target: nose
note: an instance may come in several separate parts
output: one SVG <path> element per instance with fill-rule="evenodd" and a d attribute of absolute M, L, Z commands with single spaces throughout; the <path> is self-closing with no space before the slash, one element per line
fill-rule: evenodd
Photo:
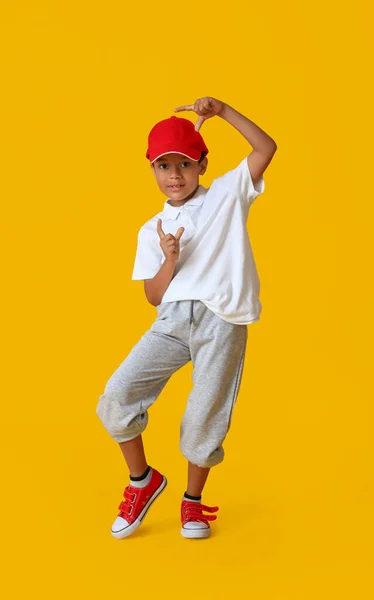
<path fill-rule="evenodd" d="M 181 177 L 181 175 L 178 167 L 173 167 L 170 173 L 170 178 L 172 179 L 176 179 L 174 178 L 180 179 Z"/>

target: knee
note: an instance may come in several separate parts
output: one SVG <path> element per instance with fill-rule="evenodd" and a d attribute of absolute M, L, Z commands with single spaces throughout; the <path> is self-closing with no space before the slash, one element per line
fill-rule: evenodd
<path fill-rule="evenodd" d="M 105 388 L 104 393 L 99 396 L 99 400 L 96 409 L 96 413 L 106 430 L 113 439 L 119 443 L 133 439 L 143 432 L 147 425 L 148 421 L 148 415 L 146 410 L 140 413 L 136 406 L 131 406 L 128 401 L 129 395 L 125 385 L 120 389 L 111 387 L 107 385 Z"/>
<path fill-rule="evenodd" d="M 131 377 L 123 376 L 120 377 L 116 371 L 109 379 L 105 385 L 103 394 L 99 396 L 99 405 L 102 400 L 107 400 L 113 402 L 117 402 L 125 407 L 131 397 Z"/>
<path fill-rule="evenodd" d="M 99 395 L 99 401 L 96 410 L 96 412 L 100 418 L 104 418 L 112 412 L 120 409 L 122 412 L 126 412 L 132 404 L 136 401 L 131 376 L 126 373 L 119 374 L 118 369 L 109 379 L 105 385 L 103 394 Z"/>

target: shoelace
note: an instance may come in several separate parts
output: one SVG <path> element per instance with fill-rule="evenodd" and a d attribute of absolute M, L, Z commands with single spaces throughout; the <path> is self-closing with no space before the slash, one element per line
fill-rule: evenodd
<path fill-rule="evenodd" d="M 207 506 L 197 502 L 185 502 L 183 506 L 183 516 L 186 521 L 201 521 L 208 525 L 208 521 L 213 521 L 217 519 L 217 515 L 203 515 L 203 511 L 211 513 L 217 512 L 220 508 L 218 506 L 212 507 Z"/>

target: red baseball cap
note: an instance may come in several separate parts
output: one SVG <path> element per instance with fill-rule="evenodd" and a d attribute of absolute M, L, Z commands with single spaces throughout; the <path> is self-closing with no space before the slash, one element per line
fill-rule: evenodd
<path fill-rule="evenodd" d="M 152 163 L 164 154 L 173 153 L 180 153 L 195 161 L 199 160 L 202 152 L 208 153 L 208 149 L 200 133 L 195 130 L 195 125 L 188 119 L 173 116 L 157 123 L 150 132 L 148 138 L 148 149 L 145 157 Z"/>

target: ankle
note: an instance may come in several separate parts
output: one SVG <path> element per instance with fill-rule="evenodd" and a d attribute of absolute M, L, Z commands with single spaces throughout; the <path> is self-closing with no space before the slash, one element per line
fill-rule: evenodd
<path fill-rule="evenodd" d="M 148 465 L 147 468 L 142 475 L 137 477 L 135 476 L 130 475 L 130 485 L 133 487 L 142 488 L 146 487 L 149 483 L 151 479 L 152 475 L 152 468 Z"/>
<path fill-rule="evenodd" d="M 130 474 L 130 479 L 133 481 L 140 481 L 145 478 L 148 474 L 151 468 L 150 466 L 147 466 L 144 472 L 140 475 L 134 475 Z"/>
<path fill-rule="evenodd" d="M 191 501 L 200 502 L 202 497 L 200 494 L 200 496 L 196 496 L 189 494 L 186 491 L 184 494 L 184 499 L 190 500 Z"/>

